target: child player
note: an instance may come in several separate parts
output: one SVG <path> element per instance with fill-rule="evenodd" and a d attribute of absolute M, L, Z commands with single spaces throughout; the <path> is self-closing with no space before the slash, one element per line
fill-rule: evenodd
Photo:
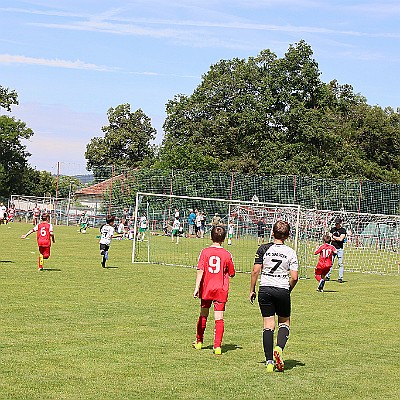
<path fill-rule="evenodd" d="M 325 283 L 325 276 L 329 271 L 332 265 L 333 254 L 337 254 L 337 250 L 334 246 L 330 244 L 331 238 L 329 234 L 323 234 L 323 240 L 324 244 L 323 244 L 316 249 L 314 253 L 315 255 L 319 254 L 319 259 L 317 265 L 315 269 L 315 277 L 319 284 L 317 290 L 322 293 Z"/>
<path fill-rule="evenodd" d="M 105 268 L 106 262 L 108 259 L 108 251 L 113 237 L 119 237 L 123 235 L 114 235 L 114 231 L 115 231 L 114 225 L 115 217 L 110 215 L 109 214 L 106 218 L 106 224 L 105 224 L 100 228 L 101 236 L 99 243 L 100 245 L 100 254 L 103 256 L 101 264 L 103 268 Z"/>
<path fill-rule="evenodd" d="M 215 321 L 214 338 L 214 354 L 218 355 L 222 354 L 221 345 L 224 332 L 224 321 L 223 317 L 226 303 L 228 298 L 229 282 L 229 278 L 235 276 L 235 270 L 231 253 L 224 249 L 222 246 L 226 236 L 226 230 L 221 226 L 214 226 L 211 231 L 212 245 L 202 250 L 199 257 L 198 263 L 195 289 L 193 294 L 194 298 L 201 298 L 201 303 L 200 314 L 198 319 L 196 333 L 196 340 L 193 344 L 193 347 L 198 350 L 202 348 L 205 329 L 210 308 L 212 303 L 214 304 L 214 317 Z"/>
<path fill-rule="evenodd" d="M 180 228 L 180 224 L 179 217 L 175 217 L 175 219 L 173 223 L 171 235 L 172 243 L 174 240 L 175 235 L 176 237 L 176 244 L 180 243 L 179 242 L 179 238 L 180 232 L 179 233 Z"/>
<path fill-rule="evenodd" d="M 250 301 L 252 304 L 256 296 L 255 290 L 257 279 L 261 273 L 258 297 L 258 301 L 263 320 L 263 347 L 265 355 L 267 372 L 274 372 L 274 358 L 277 371 L 284 371 L 284 363 L 282 357 L 282 353 L 288 340 L 290 329 L 291 302 L 290 293 L 297 283 L 298 279 L 298 262 L 296 252 L 284 243 L 289 236 L 290 230 L 289 224 L 285 221 L 279 220 L 273 225 L 273 243 L 262 244 L 257 251 L 253 269 L 251 274 L 250 293 Z M 278 315 L 278 324 L 277 345 L 273 347 L 274 340 L 275 320 L 275 315 Z"/>
<path fill-rule="evenodd" d="M 233 220 L 229 220 L 231 221 L 228 224 L 228 245 L 230 245 L 232 244 L 232 240 L 234 233 L 234 225 Z"/>
<path fill-rule="evenodd" d="M 43 213 L 41 217 L 41 222 L 36 225 L 26 234 L 20 237 L 24 239 L 32 233 L 37 231 L 37 241 L 39 249 L 38 268 L 39 271 L 43 271 L 43 260 L 50 258 L 50 252 L 51 242 L 55 243 L 55 239 L 53 231 L 53 227 L 51 223 L 49 223 L 49 216 L 47 213 Z"/>

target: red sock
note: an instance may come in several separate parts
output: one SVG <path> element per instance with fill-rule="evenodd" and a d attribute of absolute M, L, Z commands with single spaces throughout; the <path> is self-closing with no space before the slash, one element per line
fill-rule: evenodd
<path fill-rule="evenodd" d="M 205 328 L 206 330 L 207 317 L 203 316 L 200 315 L 197 323 L 196 336 L 197 342 L 203 342 L 204 334 Z"/>
<path fill-rule="evenodd" d="M 224 320 L 222 319 L 215 321 L 214 340 L 214 348 L 221 347 L 222 340 L 224 332 Z"/>

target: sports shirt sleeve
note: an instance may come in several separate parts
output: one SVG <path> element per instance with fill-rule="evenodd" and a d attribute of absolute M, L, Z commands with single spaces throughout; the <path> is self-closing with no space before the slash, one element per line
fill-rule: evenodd
<path fill-rule="evenodd" d="M 229 253 L 229 258 L 227 264 L 228 275 L 232 277 L 235 275 L 235 269 L 232 256 L 231 253 L 227 252 Z"/>
<path fill-rule="evenodd" d="M 202 270 L 204 270 L 205 264 L 204 254 L 204 250 L 202 250 L 199 256 L 198 262 L 197 269 Z"/>
<path fill-rule="evenodd" d="M 314 253 L 315 255 L 319 254 L 322 250 L 322 244 Z"/>
<path fill-rule="evenodd" d="M 273 243 L 269 243 L 267 244 L 262 244 L 258 249 L 256 253 L 255 258 L 254 264 L 263 264 L 264 256 L 268 249 L 272 244 Z"/>

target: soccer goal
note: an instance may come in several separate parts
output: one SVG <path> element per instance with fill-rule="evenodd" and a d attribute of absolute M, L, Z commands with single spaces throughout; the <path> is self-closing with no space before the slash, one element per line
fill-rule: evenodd
<path fill-rule="evenodd" d="M 346 229 L 346 236 L 344 246 L 344 265 L 345 271 L 352 271 L 372 273 L 400 275 L 400 215 L 389 215 L 331 211 L 310 209 L 302 209 L 300 215 L 298 252 L 308 268 L 314 268 L 317 260 L 313 253 L 317 245 L 321 243 L 322 235 L 330 230 L 335 224 L 336 218 L 340 218 L 342 222 L 342 227 Z"/>
<path fill-rule="evenodd" d="M 239 201 L 223 199 L 156 194 L 138 192 L 136 198 L 135 221 L 135 229 L 134 236 L 141 240 L 133 240 L 132 263 L 156 263 L 168 265 L 178 265 L 192 267 L 197 265 L 197 259 L 202 248 L 210 245 L 210 231 L 214 220 L 231 232 L 231 238 L 227 237 L 223 246 L 232 253 L 236 269 L 243 272 L 250 272 L 253 266 L 256 251 L 261 243 L 270 242 L 273 223 L 280 219 L 287 221 L 291 227 L 291 233 L 287 243 L 297 250 L 299 232 L 300 206 L 294 205 Z M 139 220 L 144 213 L 147 217 L 148 227 L 144 239 L 138 235 Z M 172 234 L 175 215 L 179 215 L 179 227 L 178 236 Z M 257 222 L 261 219 L 264 221 L 265 227 L 262 237 L 259 238 Z M 189 220 L 192 213 L 198 217 L 194 221 L 194 225 L 190 226 Z M 301 276 L 305 275 L 305 270 L 300 272 Z"/>

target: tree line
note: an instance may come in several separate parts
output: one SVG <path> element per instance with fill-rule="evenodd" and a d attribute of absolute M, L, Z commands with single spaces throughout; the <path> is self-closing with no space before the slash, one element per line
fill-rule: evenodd
<path fill-rule="evenodd" d="M 291 175 L 346 179 L 364 179 L 381 182 L 400 183 L 400 109 L 368 105 L 365 97 L 355 92 L 350 84 L 341 84 L 336 80 L 326 83 L 321 80 L 321 73 L 311 47 L 304 40 L 290 46 L 281 59 L 270 50 L 263 50 L 257 56 L 241 59 L 222 60 L 211 66 L 191 95 L 178 94 L 166 104 L 166 118 L 163 125 L 164 137 L 159 147 L 152 144 L 156 134 L 149 117 L 140 109 L 132 112 L 129 104 L 122 104 L 108 110 L 108 125 L 102 128 L 103 136 L 93 137 L 87 145 L 85 155 L 88 169 L 99 176 L 104 164 L 124 168 L 143 168 L 215 171 L 232 171 L 245 174 L 274 175 Z M 20 141 L 34 134 L 24 123 L 3 114 L 0 118 L 0 195 L 7 195 L 10 191 L 28 194 L 33 193 L 48 177 L 45 173 L 36 171 L 27 164 L 28 153 Z M 18 104 L 16 92 L 0 87 L 0 107 L 10 111 L 11 105 Z M 17 180 L 20 186 L 12 187 Z"/>

